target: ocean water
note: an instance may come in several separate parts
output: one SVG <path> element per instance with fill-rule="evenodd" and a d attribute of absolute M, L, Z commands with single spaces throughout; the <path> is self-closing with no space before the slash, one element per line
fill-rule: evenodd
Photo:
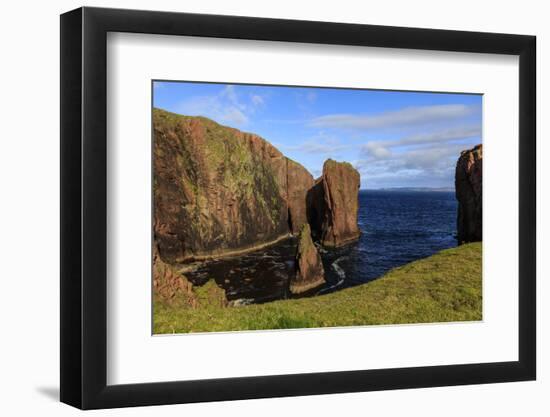
<path fill-rule="evenodd" d="M 332 250 L 319 248 L 323 261 L 327 283 L 323 287 L 301 296 L 314 296 L 369 282 L 381 276 L 392 268 L 429 256 L 441 250 L 456 246 L 456 227 L 457 203 L 453 192 L 413 191 L 388 191 L 360 190 L 358 223 L 362 233 L 359 240 L 347 246 Z M 296 250 L 296 239 L 291 238 L 275 245 L 243 256 L 223 259 L 187 267 L 186 276 L 198 286 L 210 279 L 215 279 L 218 284 L 225 289 L 228 299 L 240 303 L 258 303 L 292 297 L 288 290 L 289 279 L 294 273 L 294 258 Z"/>

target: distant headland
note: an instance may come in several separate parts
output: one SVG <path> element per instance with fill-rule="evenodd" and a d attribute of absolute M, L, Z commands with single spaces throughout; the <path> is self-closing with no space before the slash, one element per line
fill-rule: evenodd
<path fill-rule="evenodd" d="M 387 187 L 389 188 L 367 189 L 365 190 L 370 191 L 379 191 L 400 192 L 454 192 L 456 188 L 452 187 Z"/>

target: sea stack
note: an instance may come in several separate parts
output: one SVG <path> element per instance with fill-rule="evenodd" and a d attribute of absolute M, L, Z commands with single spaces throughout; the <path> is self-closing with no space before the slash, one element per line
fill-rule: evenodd
<path fill-rule="evenodd" d="M 357 219 L 359 205 L 358 200 L 358 192 L 360 185 L 360 174 L 352 165 L 346 162 L 337 162 L 329 158 L 323 165 L 323 175 L 316 182 L 309 195 L 310 212 L 309 216 L 315 235 L 323 246 L 330 247 L 337 247 L 342 246 L 358 239 L 360 235 Z"/>
<path fill-rule="evenodd" d="M 320 255 L 311 237 L 311 230 L 309 224 L 305 223 L 302 227 L 301 231 L 299 235 L 299 239 L 296 257 L 296 274 L 290 283 L 290 290 L 292 294 L 299 294 L 316 288 L 325 283 L 324 274 L 324 269 Z"/>
<path fill-rule="evenodd" d="M 457 233 L 457 237 L 459 244 L 482 240 L 482 145 L 480 144 L 473 148 L 462 152 L 457 162 L 455 174 L 455 191 L 458 202 Z"/>
<path fill-rule="evenodd" d="M 287 191 L 288 213 L 288 220 L 290 231 L 296 236 L 301 230 L 303 225 L 308 222 L 307 213 L 307 206 L 306 201 L 308 192 L 314 184 L 314 178 L 303 166 L 287 158 Z"/>

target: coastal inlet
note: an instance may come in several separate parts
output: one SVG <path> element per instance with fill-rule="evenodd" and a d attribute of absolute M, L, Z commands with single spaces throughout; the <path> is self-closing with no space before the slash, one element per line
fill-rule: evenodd
<path fill-rule="evenodd" d="M 170 302 L 178 299 L 195 308 L 213 297 L 216 303 L 223 294 L 223 304 L 240 305 L 323 294 L 365 283 L 381 276 L 391 269 L 457 245 L 481 239 L 481 201 L 482 145 L 461 152 L 456 165 L 455 192 L 397 189 L 371 191 L 360 189 L 360 173 L 347 161 L 324 160 L 322 174 L 316 179 L 299 163 L 288 158 L 270 143 L 257 135 L 221 125 L 203 117 L 189 117 L 154 108 L 154 244 L 158 252 L 153 280 L 155 301 Z"/>
<path fill-rule="evenodd" d="M 195 285 L 202 285 L 212 278 L 224 289 L 229 302 L 234 305 L 266 302 L 281 299 L 328 293 L 374 280 L 393 268 L 457 245 L 456 233 L 457 203 L 454 192 L 440 191 L 393 191 L 359 190 L 358 224 L 362 234 L 356 242 L 334 249 L 318 246 L 325 272 L 325 284 L 311 291 L 298 295 L 292 295 L 289 291 L 289 282 L 294 275 L 297 238 L 291 237 L 271 246 L 239 256 L 198 263 L 180 265 L 188 279 Z"/>

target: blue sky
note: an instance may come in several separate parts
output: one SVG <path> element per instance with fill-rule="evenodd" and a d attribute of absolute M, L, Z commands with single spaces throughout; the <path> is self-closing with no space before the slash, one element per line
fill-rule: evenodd
<path fill-rule="evenodd" d="M 477 95 L 315 88 L 154 81 L 154 106 L 179 114 L 205 116 L 219 123 L 257 134 L 269 141 L 287 156 L 301 163 L 317 178 L 321 173 L 323 162 L 329 158 L 352 163 L 361 173 L 361 188 L 410 187 L 454 187 L 454 166 L 461 151 L 481 142 L 482 117 L 482 96 Z"/>

